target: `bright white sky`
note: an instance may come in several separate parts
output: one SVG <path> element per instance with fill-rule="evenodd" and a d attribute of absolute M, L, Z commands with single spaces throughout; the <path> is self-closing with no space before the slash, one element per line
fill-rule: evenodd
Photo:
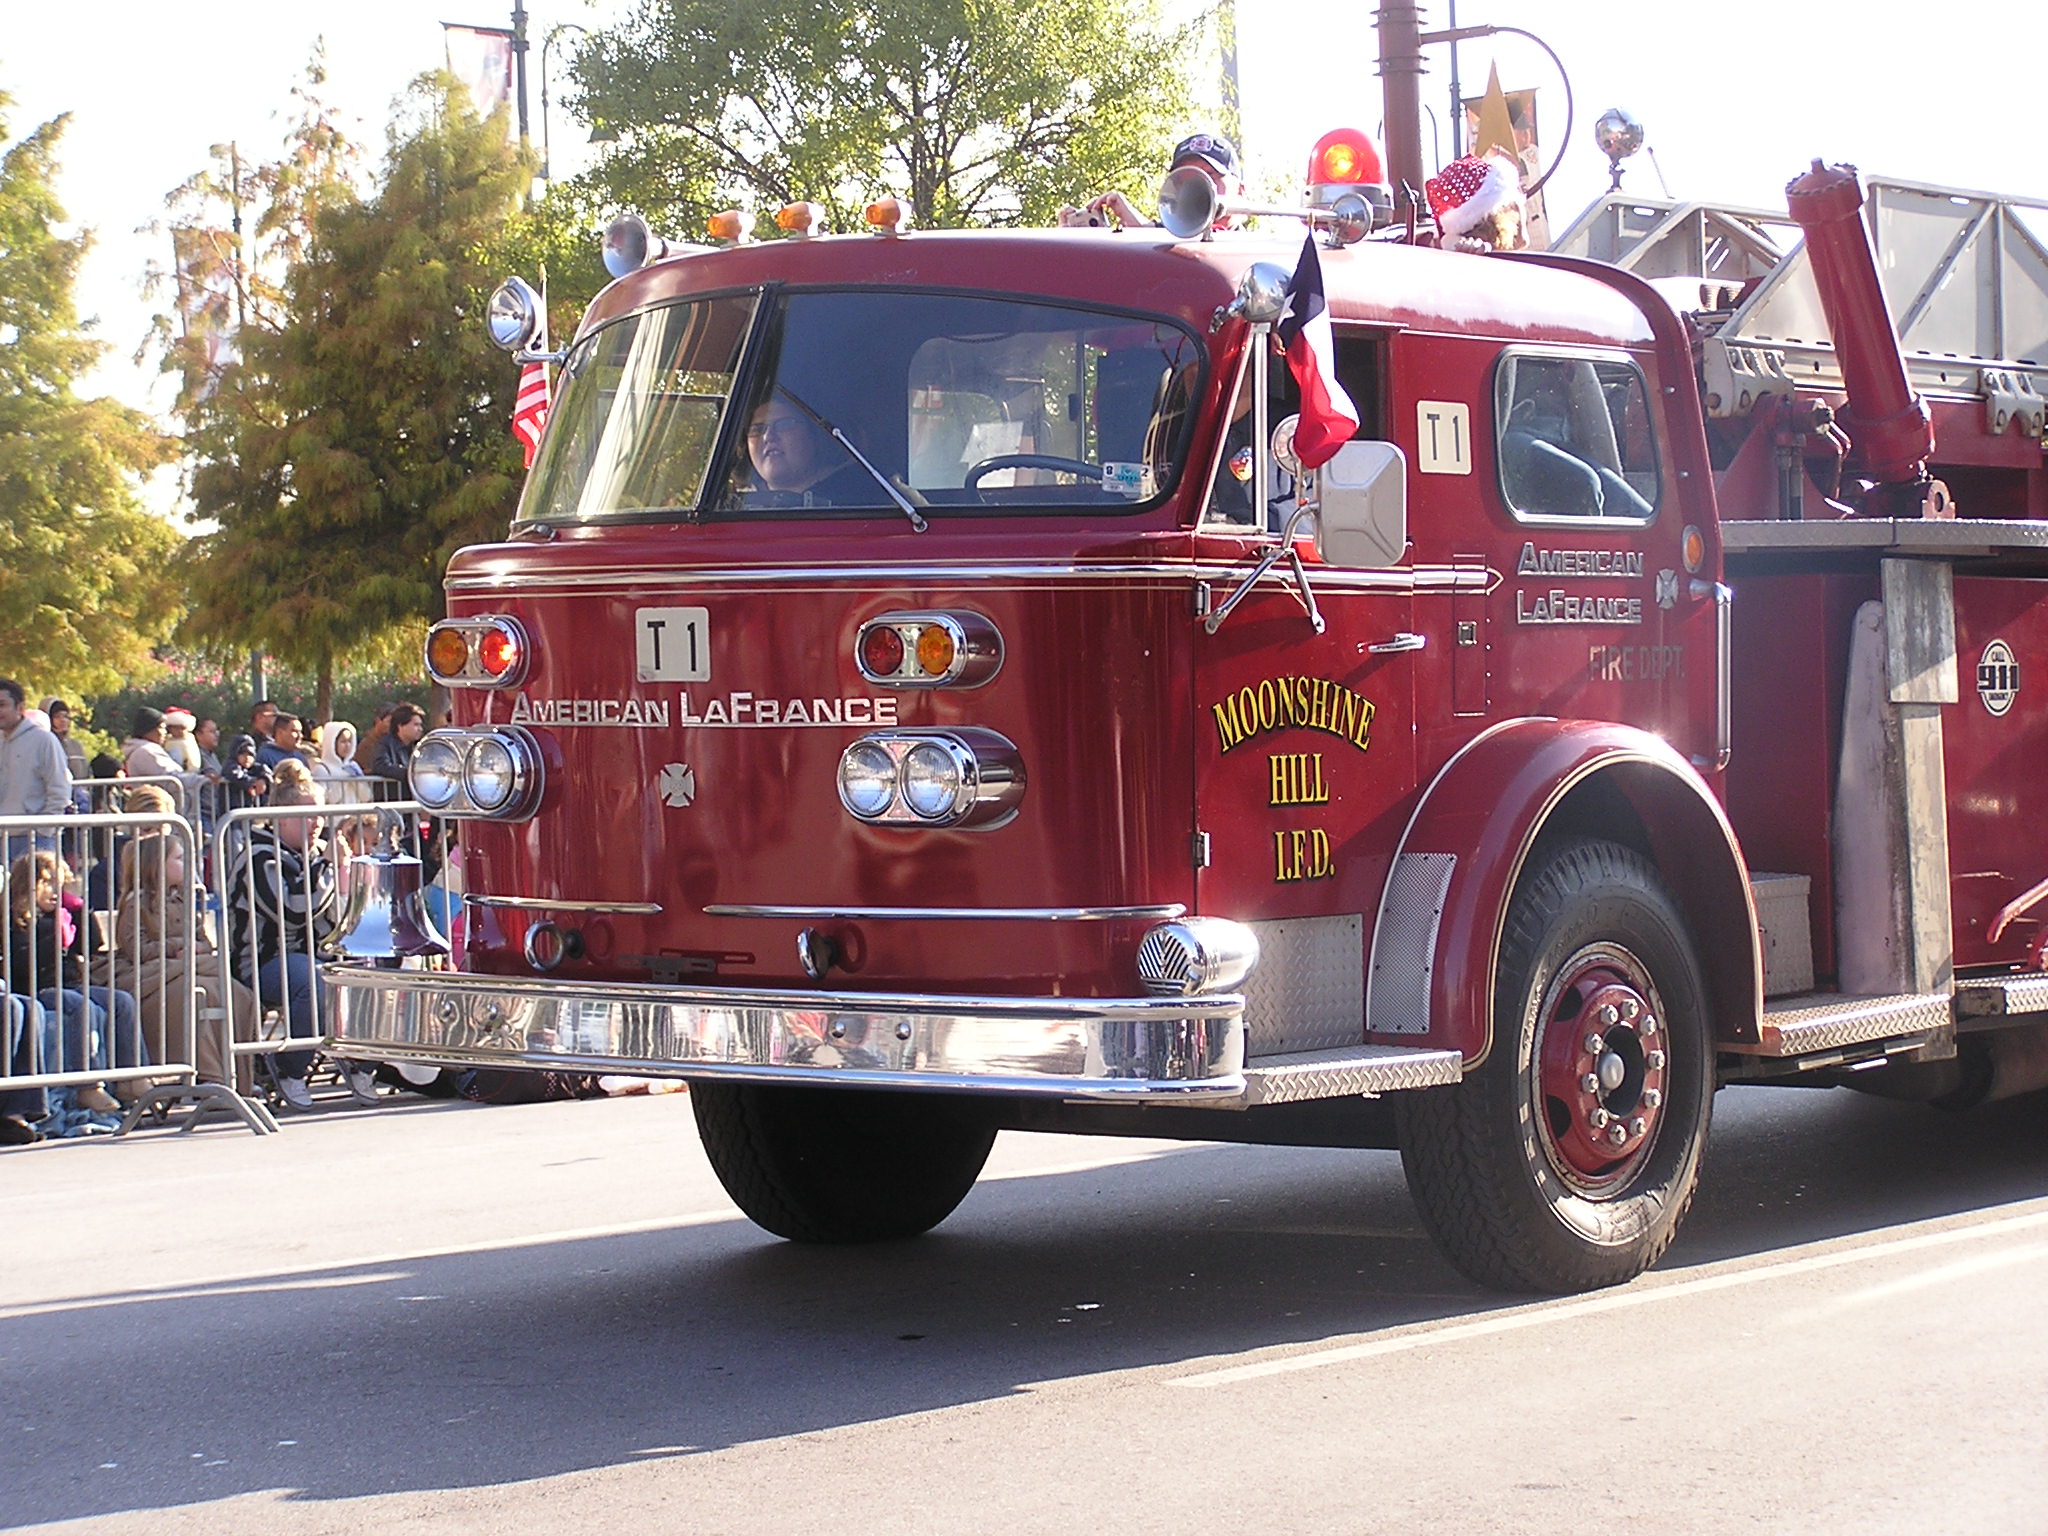
<path fill-rule="evenodd" d="M 2011 4 L 1956 0 L 1936 11 L 1900 0 L 1868 0 L 1862 7 L 1679 5 L 1667 0 L 1461 0 L 1458 21 L 1518 26 L 1543 36 L 1570 69 L 1577 113 L 1569 154 L 1548 195 L 1554 229 L 1606 186 L 1606 162 L 1591 146 L 1590 123 L 1605 106 L 1625 105 L 1643 120 L 1671 194 L 1782 208 L 1782 186 L 1817 154 L 1892 176 L 2030 196 L 2048 196 L 2037 107 L 2042 67 L 2038 33 Z M 209 145 L 237 138 L 246 156 L 274 155 L 315 37 L 326 39 L 330 99 L 359 120 L 359 136 L 380 151 L 389 104 L 412 76 L 443 61 L 441 20 L 507 26 L 506 0 L 355 0 L 318 6 L 298 0 L 179 13 L 139 0 L 0 0 L 0 88 L 12 96 L 11 134 L 68 111 L 59 193 L 73 220 L 96 233 L 80 282 L 80 307 L 113 349 L 87 388 L 160 411 L 167 397 L 152 368 L 130 363 L 152 311 L 140 294 L 141 272 L 165 242 L 135 232 L 161 213 L 165 193 L 207 162 Z M 1299 173 L 1315 136 L 1331 126 L 1380 126 L 1370 0 L 1249 0 L 1240 7 L 1240 75 L 1250 174 Z M 1463 45 L 1461 81 L 1476 96 L 1494 59 L 1507 89 L 1537 87 L 1546 147 L 1553 150 L 1563 125 L 1563 93 L 1546 58 L 1522 39 Z M 630 9 L 629 0 L 533 0 L 529 31 L 537 41 L 557 22 L 599 24 Z M 582 167 L 587 133 L 561 110 L 561 49 L 551 72 L 553 157 L 559 175 Z M 1449 113 L 1447 49 L 1431 50 L 1423 100 L 1443 120 Z M 1643 196 L 1659 194 L 1658 172 L 1638 155 L 1624 185 Z M 528 80 L 534 134 L 540 136 L 537 44 Z M 1424 26 L 1447 25 L 1448 0 L 1431 0 Z"/>

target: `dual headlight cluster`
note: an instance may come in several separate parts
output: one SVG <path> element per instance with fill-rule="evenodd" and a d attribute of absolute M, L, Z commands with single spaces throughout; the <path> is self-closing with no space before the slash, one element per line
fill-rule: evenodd
<path fill-rule="evenodd" d="M 940 730 L 914 729 L 867 734 L 845 748 L 838 767 L 838 790 L 843 806 L 856 818 L 869 824 L 990 829 L 1014 817 L 1025 790 L 1025 770 L 1015 745 L 997 733 L 973 726 Z"/>
<path fill-rule="evenodd" d="M 539 804 L 543 783 L 542 757 L 534 738 L 521 726 L 502 725 L 471 730 L 438 729 L 421 738 L 412 755 L 409 774 L 413 797 L 436 813 L 452 817 L 486 817 L 503 820 L 522 820 L 531 816 Z"/>

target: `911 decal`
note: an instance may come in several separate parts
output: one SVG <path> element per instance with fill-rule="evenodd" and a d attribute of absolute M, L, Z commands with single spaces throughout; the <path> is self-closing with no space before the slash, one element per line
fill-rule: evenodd
<path fill-rule="evenodd" d="M 1977 687 L 1981 701 L 1988 712 L 1995 717 L 2002 717 L 2009 712 L 2020 690 L 2020 667 L 2010 647 L 2001 639 L 1995 639 L 1986 645 L 1977 668 Z"/>

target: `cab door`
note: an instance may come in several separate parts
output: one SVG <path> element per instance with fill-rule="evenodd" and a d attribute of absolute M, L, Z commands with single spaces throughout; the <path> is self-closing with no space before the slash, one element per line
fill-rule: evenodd
<path fill-rule="evenodd" d="M 1355 1043 L 1362 1038 L 1365 968 L 1371 923 L 1415 786 L 1415 705 L 1417 665 L 1427 643 L 1416 627 L 1414 578 L 1406 559 L 1381 569 L 1342 569 L 1318 564 L 1309 536 L 1296 544 L 1326 630 L 1317 635 L 1285 558 L 1211 632 L 1196 619 L 1194 681 L 1197 896 L 1200 912 L 1254 924 L 1263 958 L 1248 987 L 1249 1053 L 1254 1056 Z M 1215 521 L 1197 533 L 1196 549 L 1213 605 L 1220 605 L 1277 537 Z M 1339 375 L 1361 410 L 1360 437 L 1382 433 L 1376 343 L 1339 334 Z M 1294 408 L 1284 387 L 1270 409 L 1275 421 Z"/>

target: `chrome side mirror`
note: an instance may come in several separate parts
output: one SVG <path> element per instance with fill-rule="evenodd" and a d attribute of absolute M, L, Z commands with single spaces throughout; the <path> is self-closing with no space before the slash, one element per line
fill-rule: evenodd
<path fill-rule="evenodd" d="M 1316 472 L 1320 497 L 1315 537 L 1317 554 L 1325 563 L 1336 567 L 1369 568 L 1391 566 L 1399 561 L 1407 549 L 1406 506 L 1407 464 L 1403 450 L 1395 443 L 1355 439 L 1343 445 L 1334 457 Z"/>

